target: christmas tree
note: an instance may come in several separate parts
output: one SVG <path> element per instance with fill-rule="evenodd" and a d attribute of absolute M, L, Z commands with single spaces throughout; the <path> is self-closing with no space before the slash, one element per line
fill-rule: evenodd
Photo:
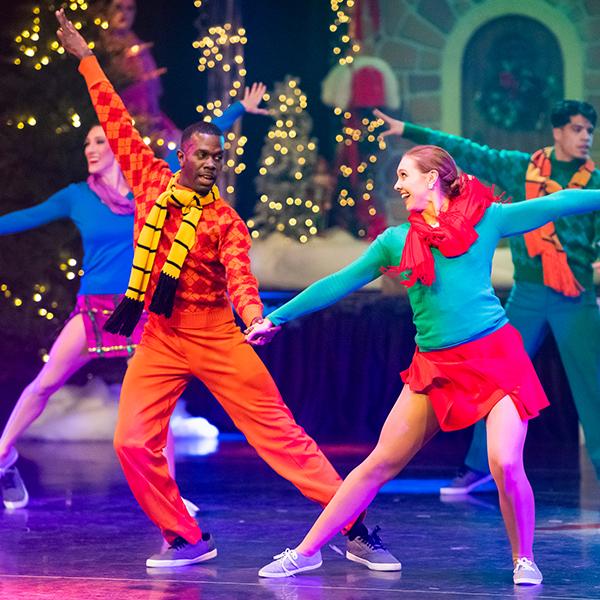
<path fill-rule="evenodd" d="M 260 196 L 253 219 L 247 221 L 255 239 L 277 231 L 305 243 L 319 231 L 321 208 L 314 198 L 314 173 L 317 161 L 317 144 L 315 138 L 311 137 L 312 121 L 306 110 L 307 99 L 298 85 L 298 79 L 288 75 L 285 80 L 276 84 L 268 103 L 269 110 L 274 118 L 274 124 L 269 130 L 261 153 L 259 175 L 255 180 L 257 192 Z"/>
<path fill-rule="evenodd" d="M 52 2 L 31 2 L 19 6 L 18 27 L 13 33 L 11 53 L 0 67 L 0 83 L 5 101 L 0 112 L 0 168 L 3 174 L 2 214 L 29 207 L 42 201 L 68 183 L 84 179 L 86 174 L 83 152 L 83 141 L 88 128 L 95 120 L 86 88 L 71 58 L 67 57 L 56 37 L 57 24 L 54 12 L 58 6 Z M 58 222 L 23 234 L 0 238 L 0 325 L 6 334 L 20 336 L 27 343 L 39 346 L 40 340 L 48 341 L 57 327 L 69 313 L 77 287 L 81 250 L 77 231 L 70 222 Z M 77 28 L 84 31 L 92 47 L 104 21 L 92 16 L 86 2 L 79 0 L 71 3 L 69 14 Z"/>

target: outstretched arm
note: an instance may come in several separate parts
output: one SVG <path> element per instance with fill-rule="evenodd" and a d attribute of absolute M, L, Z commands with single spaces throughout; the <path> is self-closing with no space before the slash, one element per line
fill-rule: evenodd
<path fill-rule="evenodd" d="M 314 283 L 294 298 L 268 315 L 270 321 L 275 325 L 279 325 L 303 315 L 311 313 L 331 305 L 335 303 L 345 296 L 381 276 L 381 267 L 389 264 L 386 251 L 380 235 L 358 259 L 341 270 Z"/>
<path fill-rule="evenodd" d="M 441 147 L 451 154 L 460 168 L 464 171 L 477 177 L 500 186 L 509 194 L 517 196 L 524 184 L 524 177 L 529 160 L 529 154 L 518 151 L 498 150 L 479 144 L 468 139 L 392 118 L 378 110 L 374 110 L 374 114 L 386 124 L 387 128 L 379 136 L 383 138 L 390 135 L 399 135 L 418 144 L 436 145 Z"/>
<path fill-rule="evenodd" d="M 224 112 L 222 116 L 214 118 L 212 122 L 223 132 L 228 131 L 234 124 L 236 120 L 242 117 L 245 113 L 254 114 L 269 115 L 268 110 L 259 106 L 266 91 L 266 86 L 261 82 L 252 84 L 251 88 L 246 87 L 243 99 L 230 105 Z M 172 171 L 177 171 L 180 167 L 177 155 L 177 151 L 173 149 L 166 155 L 165 160 L 169 165 Z"/>
<path fill-rule="evenodd" d="M 45 202 L 29 208 L 12 212 L 0 217 L 0 235 L 4 235 L 16 233 L 29 230 L 53 221 L 63 218 L 68 218 L 70 214 L 70 205 L 68 188 L 64 188 L 50 197 Z"/>
<path fill-rule="evenodd" d="M 569 189 L 558 191 L 550 195 L 513 204 L 502 204 L 497 206 L 498 213 L 497 222 L 499 233 L 503 237 L 521 234 L 537 228 L 549 222 L 561 217 L 600 210 L 600 190 L 584 190 Z"/>
<path fill-rule="evenodd" d="M 244 113 L 251 114 L 268 115 L 269 113 L 267 109 L 260 107 L 260 104 L 266 91 L 266 86 L 261 82 L 254 82 L 250 88 L 246 87 L 244 92 L 244 96 L 242 100 L 231 105 L 226 109 L 221 117 L 214 118 L 212 122 L 224 132 L 230 129 L 238 118 L 240 118 Z"/>
<path fill-rule="evenodd" d="M 162 176 L 165 170 L 169 171 L 167 164 L 156 157 L 132 124 L 132 119 L 122 101 L 105 75 L 85 40 L 66 17 L 63 8 L 55 13 L 60 26 L 57 32 L 59 39 L 65 50 L 80 61 L 79 70 L 84 77 L 98 118 L 125 177 L 136 198 L 140 196 L 150 182 Z"/>

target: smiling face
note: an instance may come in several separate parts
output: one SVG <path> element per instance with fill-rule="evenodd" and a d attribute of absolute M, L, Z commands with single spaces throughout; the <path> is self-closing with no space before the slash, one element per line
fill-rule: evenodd
<path fill-rule="evenodd" d="M 397 181 L 394 188 L 402 197 L 408 211 L 421 212 L 425 210 L 430 203 L 431 192 L 438 178 L 438 174 L 434 169 L 424 173 L 420 170 L 415 160 L 406 154 L 401 160 L 397 169 Z"/>
<path fill-rule="evenodd" d="M 216 135 L 206 134 L 195 132 L 183 143 L 182 147 L 178 152 L 179 163 L 181 167 L 181 172 L 179 182 L 182 185 L 192 189 L 202 195 L 206 195 L 215 183 L 223 168 L 223 150 L 220 137 Z"/>
<path fill-rule="evenodd" d="M 553 128 L 556 157 L 560 160 L 569 161 L 577 159 L 584 160 L 588 158 L 593 140 L 594 125 L 583 115 L 579 114 L 570 117 L 570 122 L 561 127 Z"/>
<path fill-rule="evenodd" d="M 84 153 L 87 161 L 88 171 L 91 174 L 102 174 L 108 171 L 115 163 L 115 157 L 111 149 L 105 134 L 101 126 L 98 125 L 91 128 L 86 137 L 84 145 Z"/>

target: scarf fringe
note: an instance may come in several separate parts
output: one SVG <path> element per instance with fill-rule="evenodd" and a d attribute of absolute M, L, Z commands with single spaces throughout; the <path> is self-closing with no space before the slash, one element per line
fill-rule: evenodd
<path fill-rule="evenodd" d="M 131 336 L 137 324 L 141 317 L 143 311 L 144 305 L 143 301 L 134 300 L 126 296 L 119 304 L 104 325 L 104 329 L 110 333 L 119 334 L 129 337 Z"/>
<path fill-rule="evenodd" d="M 171 317 L 174 305 L 174 300 L 179 279 L 174 278 L 167 275 L 161 271 L 157 285 L 153 294 L 149 309 L 152 312 L 160 315 L 162 314 L 169 318 Z"/>

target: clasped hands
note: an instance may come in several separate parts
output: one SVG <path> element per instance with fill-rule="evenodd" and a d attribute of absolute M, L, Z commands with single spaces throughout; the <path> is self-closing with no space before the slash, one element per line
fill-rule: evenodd
<path fill-rule="evenodd" d="M 244 332 L 246 342 L 254 346 L 261 346 L 269 343 L 281 328 L 280 326 L 276 326 L 267 318 L 257 318 L 253 322 Z"/>

